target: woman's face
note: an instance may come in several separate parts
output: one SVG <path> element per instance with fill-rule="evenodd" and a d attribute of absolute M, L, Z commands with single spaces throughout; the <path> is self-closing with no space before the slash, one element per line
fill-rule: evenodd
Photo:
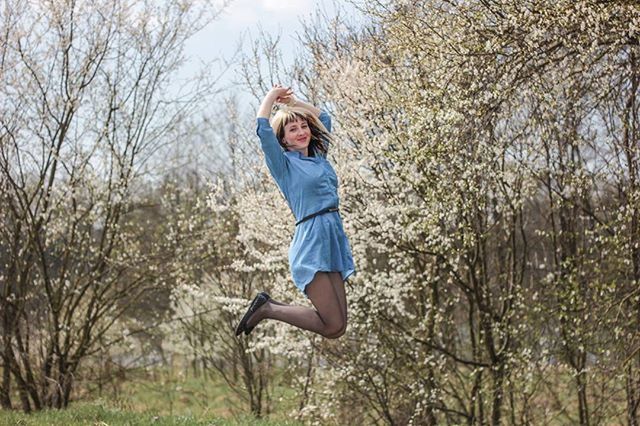
<path fill-rule="evenodd" d="M 297 119 L 284 126 L 284 141 L 288 150 L 295 151 L 306 152 L 310 142 L 311 136 L 311 131 L 306 120 L 302 119 Z"/>

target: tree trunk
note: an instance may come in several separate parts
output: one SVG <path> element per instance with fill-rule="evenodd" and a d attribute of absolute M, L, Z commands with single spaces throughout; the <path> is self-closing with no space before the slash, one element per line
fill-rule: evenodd
<path fill-rule="evenodd" d="M 3 353 L 2 373 L 3 372 L 2 382 L 0 385 L 0 404 L 1 408 L 7 410 L 12 409 L 12 405 L 9 392 L 11 383 L 11 377 L 10 372 L 6 358 Z M 5 352 L 7 347 L 7 342 L 5 342 Z"/>
<path fill-rule="evenodd" d="M 505 367 L 503 362 L 500 362 L 496 368 L 492 369 L 492 414 L 491 425 L 497 426 L 501 424 L 501 416 L 502 412 L 501 410 L 503 402 L 504 390 L 503 388 L 504 382 Z"/>
<path fill-rule="evenodd" d="M 626 412 L 627 416 L 627 424 L 630 426 L 639 426 L 638 417 L 638 408 L 640 400 L 639 390 L 640 381 L 634 377 L 635 368 L 630 364 L 626 370 L 626 384 L 625 382 L 627 401 L 627 408 Z"/>
<path fill-rule="evenodd" d="M 0 406 L 4 409 L 11 409 L 12 405 L 10 396 L 11 378 L 9 362 L 7 355 L 10 348 L 9 319 L 8 320 L 9 313 L 5 302 L 3 303 L 4 307 L 3 312 L 3 324 L 2 328 L 3 334 L 3 347 L 1 355 L 2 363 L 2 373 L 3 371 L 2 382 L 0 385 Z"/>
<path fill-rule="evenodd" d="M 579 359 L 577 364 L 578 368 L 578 371 L 576 375 L 576 382 L 578 390 L 579 414 L 580 426 L 589 426 L 589 415 L 587 391 L 586 378 L 586 373 L 585 369 L 586 365 L 586 353 L 580 350 L 578 355 Z"/>

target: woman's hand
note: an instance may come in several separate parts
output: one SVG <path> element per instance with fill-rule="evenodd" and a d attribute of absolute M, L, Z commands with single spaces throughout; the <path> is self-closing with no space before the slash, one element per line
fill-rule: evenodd
<path fill-rule="evenodd" d="M 295 97 L 292 92 L 291 94 L 281 97 L 280 97 L 275 101 L 278 103 L 283 104 L 288 106 L 292 106 L 294 105 L 296 101 Z"/>
<path fill-rule="evenodd" d="M 306 110 L 310 113 L 317 117 L 321 112 L 321 110 L 314 106 L 303 101 L 296 99 L 291 88 L 292 87 L 284 87 L 279 84 L 275 84 L 266 95 L 258 110 L 257 117 L 269 118 L 272 110 L 273 103 L 283 104 L 289 106 L 295 106 Z"/>
<path fill-rule="evenodd" d="M 278 97 L 275 102 L 281 104 L 283 104 L 289 106 L 293 106 L 294 103 L 295 105 L 296 99 L 291 88 L 289 88 L 289 91 L 285 94 Z M 283 86 L 277 85 L 273 87 L 281 87 Z"/>
<path fill-rule="evenodd" d="M 289 87 L 284 87 L 279 84 L 277 84 L 268 92 L 267 96 L 271 98 L 274 102 L 279 103 L 288 104 L 289 100 L 293 97 L 293 90 Z"/>
<path fill-rule="evenodd" d="M 257 115 L 258 118 L 269 118 L 271 113 L 271 109 L 274 102 L 281 102 L 281 99 L 287 99 L 293 96 L 292 89 L 283 87 L 279 84 L 275 84 L 269 91 L 265 96 L 258 110 Z"/>

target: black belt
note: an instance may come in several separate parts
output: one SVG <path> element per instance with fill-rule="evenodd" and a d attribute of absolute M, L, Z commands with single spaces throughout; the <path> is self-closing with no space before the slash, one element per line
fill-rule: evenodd
<path fill-rule="evenodd" d="M 330 212 L 333 212 L 338 211 L 338 207 L 329 207 L 309 215 L 296 222 L 296 226 L 303 222 L 308 220 L 316 216 Z"/>

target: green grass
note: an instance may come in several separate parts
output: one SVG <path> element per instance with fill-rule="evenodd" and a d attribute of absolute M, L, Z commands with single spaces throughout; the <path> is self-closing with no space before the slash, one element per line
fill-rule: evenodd
<path fill-rule="evenodd" d="M 100 395 L 93 393 L 93 397 L 86 398 L 89 402 L 97 396 L 106 402 L 109 406 L 127 411 L 145 412 L 149 411 L 164 416 L 184 415 L 182 416 L 229 418 L 242 413 L 247 413 L 248 407 L 228 386 L 221 378 L 204 378 L 201 374 L 198 378 L 190 374 L 183 374 L 171 369 L 155 369 L 151 373 L 141 372 L 137 374 L 131 374 L 117 386 L 117 391 L 104 392 Z M 286 420 L 285 414 L 298 405 L 294 391 L 286 387 L 276 386 L 272 394 L 273 402 L 273 411 L 276 419 Z"/>
<path fill-rule="evenodd" d="M 221 417 L 227 417 L 236 412 L 243 411 L 242 403 L 235 394 L 233 394 L 224 382 L 217 380 L 206 380 L 202 378 L 187 377 L 167 371 L 160 370 L 154 372 L 152 376 L 129 376 L 126 381 L 119 384 L 117 392 L 106 393 L 102 396 L 111 405 L 121 409 L 132 411 L 152 411 L 162 415 L 191 415 L 195 416 L 210 415 Z"/>
<path fill-rule="evenodd" d="M 273 413 L 264 419 L 258 419 L 247 413 L 247 407 L 228 387 L 222 379 L 198 377 L 183 374 L 171 369 L 156 369 L 152 371 L 129 372 L 123 380 L 105 385 L 100 393 L 95 389 L 84 388 L 67 410 L 48 410 L 27 414 L 17 411 L 0 411 L 0 426 L 8 425 L 41 426 L 58 425 L 62 426 L 75 425 L 107 426 L 118 425 L 221 425 L 225 426 L 248 425 L 264 426 L 297 425 L 301 424 L 287 419 L 286 415 L 297 403 L 292 389 L 284 387 L 275 387 L 272 395 L 274 402 Z M 14 402 L 18 405 L 17 398 Z"/>
<path fill-rule="evenodd" d="M 125 425 L 156 425 L 160 426 L 169 425 L 235 426 L 244 425 L 267 426 L 295 425 L 296 423 L 279 420 L 259 420 L 249 416 L 244 416 L 233 419 L 196 417 L 187 415 L 164 416 L 149 412 L 141 412 L 127 411 L 108 407 L 100 403 L 78 403 L 72 405 L 66 410 L 46 410 L 30 414 L 16 412 L 0 411 L 0 425 L 23 426 L 60 426 L 83 425 L 102 426 Z"/>

